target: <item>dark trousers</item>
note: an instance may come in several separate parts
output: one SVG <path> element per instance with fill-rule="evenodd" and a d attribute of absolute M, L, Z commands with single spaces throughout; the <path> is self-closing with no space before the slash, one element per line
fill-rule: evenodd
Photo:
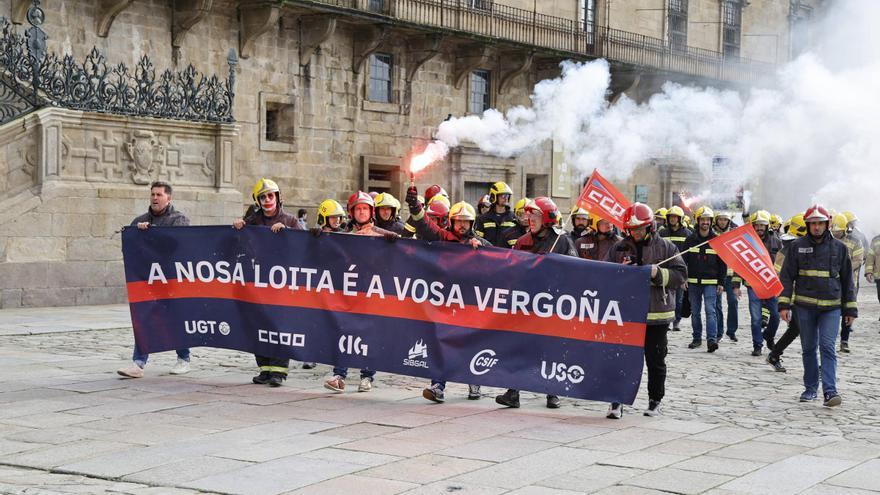
<path fill-rule="evenodd" d="M 263 371 L 271 373 L 279 373 L 286 376 L 288 374 L 289 364 L 289 359 L 281 358 L 277 358 L 255 355 L 256 362 L 262 372 Z"/>
<path fill-rule="evenodd" d="M 646 329 L 645 348 L 645 359 L 648 375 L 648 382 L 647 384 L 649 399 L 660 402 L 665 394 L 665 384 L 667 373 L 665 358 L 668 352 L 667 339 L 667 333 L 669 329 L 668 323 L 660 324 L 648 325 Z"/>
<path fill-rule="evenodd" d="M 796 339 L 797 339 L 800 333 L 798 322 L 796 315 L 796 309 L 792 307 L 791 321 L 790 321 L 786 330 L 780 338 L 776 342 L 771 352 L 774 356 L 779 357 L 783 354 L 785 349 Z"/>

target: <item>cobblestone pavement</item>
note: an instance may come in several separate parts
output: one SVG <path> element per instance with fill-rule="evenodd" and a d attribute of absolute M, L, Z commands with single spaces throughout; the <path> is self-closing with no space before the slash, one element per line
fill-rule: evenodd
<path fill-rule="evenodd" d="M 321 387 L 330 367 L 293 371 L 285 387 L 273 389 L 248 384 L 254 368 L 252 355 L 207 348 L 193 350 L 193 371 L 183 376 L 167 375 L 175 353 L 153 355 L 142 380 L 120 379 L 114 370 L 130 361 L 132 338 L 124 306 L 0 311 L 0 493 L 31 494 L 92 493 L 160 494 L 220 493 L 241 494 L 502 494 L 644 494 L 661 493 L 858 495 L 880 492 L 880 321 L 875 290 L 863 289 L 851 354 L 839 356 L 838 381 L 844 404 L 833 409 L 798 402 L 802 375 L 798 341 L 786 352 L 788 373 L 774 373 L 761 357 L 751 357 L 747 315 L 741 311 L 738 344 L 725 339 L 715 354 L 686 349 L 691 337 L 689 324 L 670 336 L 669 374 L 662 418 L 646 418 L 644 384 L 635 408 L 628 408 L 622 421 L 605 420 L 605 404 L 564 399 L 562 410 L 545 410 L 542 396 L 524 393 L 522 409 L 502 410 L 491 400 L 497 389 L 485 389 L 483 401 L 466 401 L 464 385 L 450 384 L 445 405 L 430 404 L 420 397 L 422 379 L 379 373 L 373 392 L 333 395 Z"/>

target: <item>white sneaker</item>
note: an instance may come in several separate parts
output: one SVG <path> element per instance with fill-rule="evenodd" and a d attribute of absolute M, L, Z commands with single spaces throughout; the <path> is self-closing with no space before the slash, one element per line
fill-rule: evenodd
<path fill-rule="evenodd" d="M 621 403 L 613 403 L 609 405 L 608 414 L 605 416 L 609 419 L 621 419 L 623 414 L 623 408 Z"/>
<path fill-rule="evenodd" d="M 118 369 L 117 372 L 121 376 L 129 378 L 142 378 L 144 375 L 143 369 L 133 362 L 130 366 L 123 368 Z"/>
<path fill-rule="evenodd" d="M 188 373 L 190 371 L 190 367 L 189 362 L 183 359 L 178 358 L 176 364 L 170 369 L 170 374 L 175 375 L 179 375 Z"/>
<path fill-rule="evenodd" d="M 372 390 L 372 379 L 367 377 L 365 377 L 361 379 L 358 389 L 358 392 L 368 392 Z"/>

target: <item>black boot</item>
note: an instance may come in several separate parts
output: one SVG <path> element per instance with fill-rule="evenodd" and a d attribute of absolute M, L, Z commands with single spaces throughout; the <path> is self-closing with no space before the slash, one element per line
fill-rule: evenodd
<path fill-rule="evenodd" d="M 773 371 L 782 372 L 786 372 L 786 368 L 781 364 L 781 358 L 773 352 L 770 352 L 766 359 L 767 363 L 775 370 Z"/>
<path fill-rule="evenodd" d="M 712 353 L 716 351 L 719 347 L 718 343 L 717 342 L 713 340 L 709 340 L 707 343 L 707 351 L 708 353 Z"/>
<path fill-rule="evenodd" d="M 754 356 L 761 356 L 762 354 L 762 346 L 754 346 L 751 355 Z"/>
<path fill-rule="evenodd" d="M 252 378 L 253 384 L 265 384 L 269 383 L 270 377 L 270 373 L 267 371 L 261 371 L 258 375 Z"/>
<path fill-rule="evenodd" d="M 554 395 L 547 395 L 546 400 L 546 407 L 551 409 L 555 409 L 560 407 L 560 400 L 558 396 Z"/>
<path fill-rule="evenodd" d="M 688 346 L 689 349 L 694 349 L 699 347 L 702 345 L 702 341 L 699 339 L 694 339 Z"/>
<path fill-rule="evenodd" d="M 498 404 L 513 408 L 520 408 L 519 392 L 513 389 L 509 389 L 502 395 L 496 396 L 495 400 Z"/>
<path fill-rule="evenodd" d="M 284 383 L 282 382 L 286 379 L 286 375 L 281 373 L 271 373 L 268 383 L 270 387 L 279 387 Z"/>

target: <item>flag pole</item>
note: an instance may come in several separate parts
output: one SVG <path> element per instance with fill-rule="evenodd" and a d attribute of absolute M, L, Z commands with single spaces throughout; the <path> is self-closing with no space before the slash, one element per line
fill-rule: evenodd
<path fill-rule="evenodd" d="M 677 254 L 658 263 L 657 264 L 658 266 L 666 263 L 674 259 L 683 255 L 685 253 L 681 252 L 678 252 Z M 689 249 L 697 248 L 702 246 L 710 242 L 710 240 L 707 240 L 697 245 L 693 246 Z"/>

